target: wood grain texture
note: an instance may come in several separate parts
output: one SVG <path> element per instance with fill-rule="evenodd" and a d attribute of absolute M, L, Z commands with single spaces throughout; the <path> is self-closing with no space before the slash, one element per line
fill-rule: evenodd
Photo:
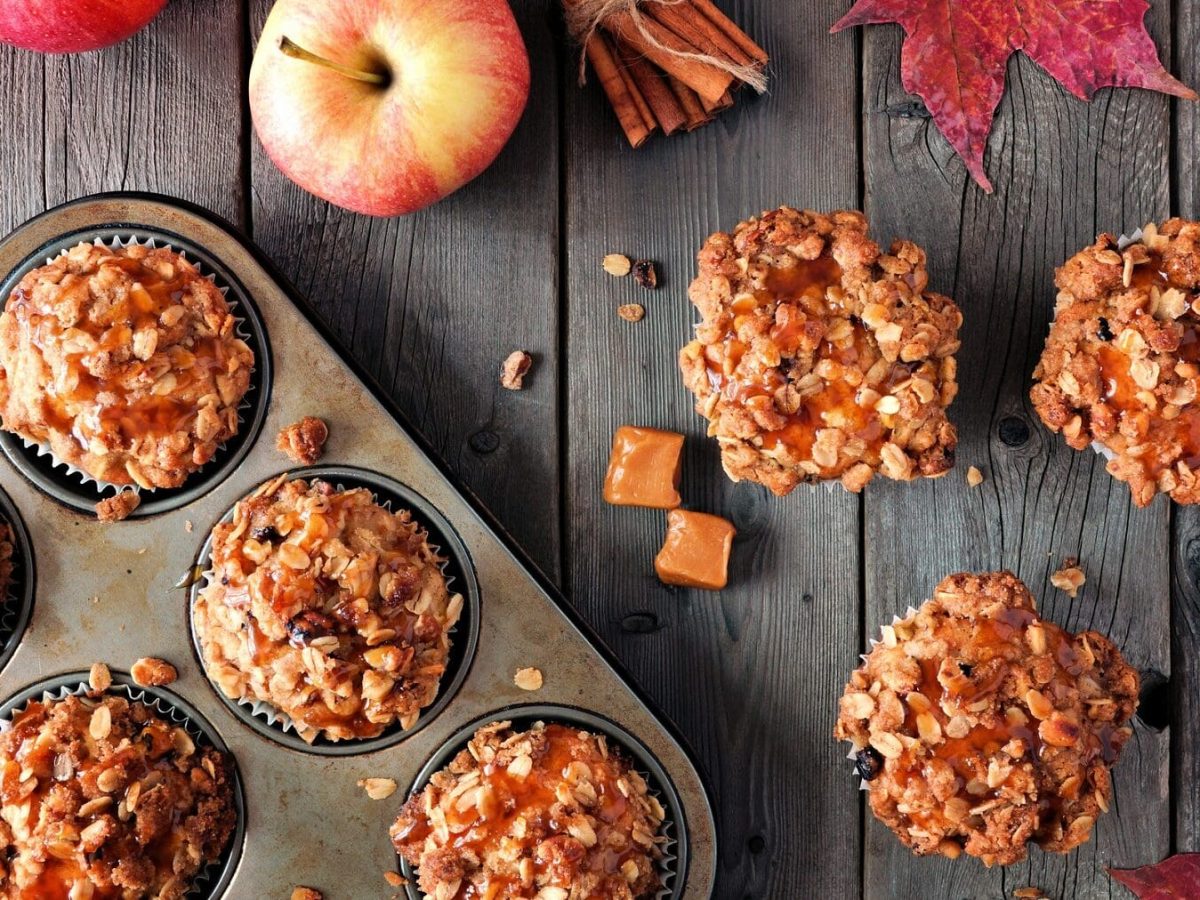
<path fill-rule="evenodd" d="M 1031 587 L 1043 615 L 1074 631 L 1093 628 L 1110 635 L 1136 667 L 1148 672 L 1169 674 L 1168 503 L 1162 498 L 1145 511 L 1133 509 L 1127 488 L 1109 478 L 1099 455 L 1072 451 L 1040 425 L 1027 400 L 1029 382 L 1053 313 L 1053 268 L 1104 230 L 1120 232 L 1164 215 L 1168 207 L 1170 119 L 1167 100 L 1143 92 L 1105 91 L 1089 106 L 1071 98 L 1025 58 L 1010 65 L 1009 92 L 1000 110 L 988 165 L 999 190 L 989 198 L 968 181 L 961 164 L 899 84 L 899 28 L 874 28 L 864 38 L 864 104 L 867 211 L 878 238 L 904 235 L 929 249 L 933 288 L 955 296 L 965 315 L 959 370 L 962 392 L 951 413 L 961 435 L 957 469 L 942 480 L 911 486 L 879 483 L 868 489 L 865 516 L 867 630 L 929 596 L 939 579 L 954 571 L 1012 569 Z M 1167 770 L 1170 736 L 1139 722 L 1115 774 L 1114 814 L 1102 817 L 1090 842 L 1064 858 L 1032 850 L 1028 863 L 990 871 L 974 860 L 917 859 L 875 821 L 866 822 L 865 897 L 1002 898 L 1029 884 L 1058 897 L 1110 897 L 1115 889 L 1103 868 L 1155 862 L 1169 850 L 1170 824 Z M 1089 580 L 1076 601 L 1053 589 L 1048 578 L 1070 555 L 1079 558 Z M 1169 7 L 1157 3 L 1151 20 L 1165 47 L 1169 36 Z M 984 485 L 970 490 L 964 480 L 967 466 L 976 464 L 987 476 Z"/>
<path fill-rule="evenodd" d="M 253 137 L 253 236 L 315 307 L 348 349 L 396 400 L 419 430 L 553 580 L 557 578 L 559 560 L 558 349 L 558 76 L 555 45 L 544 2 L 524 0 L 513 4 L 533 62 L 533 90 L 527 110 L 509 145 L 488 171 L 454 195 L 422 212 L 398 219 L 374 219 L 340 210 L 300 190 L 278 171 Z M 516 348 L 532 353 L 537 363 L 522 392 L 505 391 L 499 384 L 500 363 Z M 252 23 L 256 40 L 272 1 L 252 0 Z"/>
<path fill-rule="evenodd" d="M 108 190 L 144 190 L 173 195 L 204 206 L 237 223 L 244 207 L 240 166 L 242 142 L 241 51 L 244 39 L 241 3 L 213 0 L 170 4 L 155 21 L 128 41 L 94 53 L 44 57 L 44 111 L 39 124 L 45 153 L 43 203 L 49 207 L 89 193 Z"/>
<path fill-rule="evenodd" d="M 763 99 L 741 94 L 734 109 L 693 134 L 653 138 L 637 151 L 630 150 L 595 84 L 568 90 L 566 168 L 568 301 L 565 366 L 568 380 L 567 474 L 568 580 L 572 600 L 691 740 L 714 786 L 721 838 L 718 897 L 850 897 L 858 892 L 859 814 L 856 788 L 843 752 L 831 738 L 837 698 L 859 646 L 858 500 L 844 493 L 802 488 L 786 499 L 773 498 L 758 486 L 729 484 L 677 372 L 676 353 L 690 338 L 696 315 L 685 297 L 697 250 L 708 234 L 778 204 L 826 208 L 856 205 L 858 154 L 852 123 L 856 107 L 854 38 L 826 34 L 840 2 L 805 3 L 803 16 L 785 4 L 743 2 L 722 4 L 772 55 L 772 89 Z M 600 496 L 611 436 L 622 423 L 660 427 L 687 433 L 682 491 L 687 507 L 728 516 L 737 527 L 729 589 L 719 594 L 669 589 L 657 582 L 652 563 L 665 531 L 662 512 L 606 506 Z M 654 293 L 603 273 L 599 261 L 610 251 L 656 259 L 663 285 Z M 635 326 L 616 317 L 618 304 L 643 302 L 648 316 Z"/>
<path fill-rule="evenodd" d="M 1172 641 L 1171 720 L 1173 732 L 1172 753 L 1172 796 L 1175 802 L 1175 851 L 1200 852 L 1200 737 L 1200 645 L 1200 510 L 1193 506 L 1176 508 L 1173 523 Z M 1177 103 L 1175 112 L 1174 179 L 1176 214 L 1191 218 L 1200 218 L 1200 185 L 1197 181 L 1200 158 L 1196 144 L 1200 139 L 1200 107 L 1195 103 Z M 1195 3 L 1176 4 L 1175 41 L 1176 74 L 1187 84 L 1200 87 L 1200 57 L 1195 48 L 1200 45 L 1200 10 Z"/>

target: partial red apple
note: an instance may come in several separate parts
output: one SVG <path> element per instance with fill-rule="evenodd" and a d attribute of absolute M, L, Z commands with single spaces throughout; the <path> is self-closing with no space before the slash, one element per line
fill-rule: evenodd
<path fill-rule="evenodd" d="M 300 187 L 340 207 L 375 216 L 396 216 L 420 210 L 462 186 L 487 168 L 507 142 L 526 105 L 530 81 L 529 58 L 512 12 L 505 0 L 278 0 L 263 29 L 250 72 L 250 107 L 256 131 L 272 161 Z"/>
<path fill-rule="evenodd" d="M 125 40 L 147 25 L 165 7 L 167 0 L 0 0 L 0 42 L 43 53 L 70 53 L 94 50 Z"/>

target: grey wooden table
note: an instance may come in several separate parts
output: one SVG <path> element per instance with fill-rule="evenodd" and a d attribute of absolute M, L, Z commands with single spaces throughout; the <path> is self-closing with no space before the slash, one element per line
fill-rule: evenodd
<path fill-rule="evenodd" d="M 1200 850 L 1200 513 L 1158 501 L 1138 512 L 1095 455 L 1072 452 L 1037 424 L 1025 394 L 1053 304 L 1052 268 L 1095 236 L 1173 214 L 1200 215 L 1195 165 L 1199 111 L 1144 92 L 1103 92 L 1091 106 L 1075 101 L 1026 59 L 1013 64 L 989 159 L 997 194 L 982 195 L 898 80 L 899 29 L 827 35 L 849 0 L 722 0 L 772 55 L 773 90 L 700 131 L 629 150 L 595 87 L 579 91 L 549 0 L 516 0 L 535 75 L 531 104 L 511 144 L 489 172 L 452 198 L 407 220 L 367 220 L 305 196 L 275 170 L 252 135 L 243 91 L 251 50 L 271 0 L 176 0 L 149 30 L 110 51 L 52 59 L 0 47 L 0 225 L 5 231 L 49 206 L 93 191 L 134 188 L 172 194 L 208 207 L 244 228 L 314 303 L 338 335 L 574 603 L 692 742 L 716 792 L 721 839 L 719 896 L 733 898 L 1000 898 L 1031 884 L 1058 898 L 1124 896 L 1103 868 L 1153 862 L 1174 850 Z M 965 312 L 960 398 L 951 411 L 960 431 L 959 470 L 940 481 L 913 485 L 873 484 L 863 496 L 803 490 L 784 500 L 726 481 L 676 373 L 675 356 L 695 320 L 684 293 L 705 235 L 779 203 L 820 208 L 864 207 L 880 240 L 903 235 L 928 248 L 934 288 L 954 296 Z M 1012 568 L 1042 597 L 1041 610 L 1064 626 L 1108 631 L 1145 676 L 1148 694 L 1116 777 L 1115 805 L 1089 843 L 1067 858 L 1039 853 L 1007 871 L 912 857 L 865 813 L 842 750 L 830 738 L 838 694 L 868 635 L 953 570 Z M 662 515 L 607 507 L 599 498 L 610 435 L 623 422 L 670 428 L 689 434 L 683 494 L 692 506 L 729 515 L 738 527 L 730 588 L 719 595 L 664 589 L 652 574 Z M 1172 71 L 1200 85 L 1200 6 L 1156 0 L 1149 21 Z M 664 283 L 655 296 L 604 275 L 598 261 L 613 250 L 659 259 Z M 539 363 L 524 393 L 499 388 L 498 362 L 513 348 L 531 349 Z M 1089 580 L 1075 601 L 1052 589 L 1048 578 L 1066 556 L 1079 556 Z M 617 304 L 646 300 L 648 318 L 632 327 L 615 316 Z M 972 463 L 988 478 L 972 491 L 962 476 Z"/>

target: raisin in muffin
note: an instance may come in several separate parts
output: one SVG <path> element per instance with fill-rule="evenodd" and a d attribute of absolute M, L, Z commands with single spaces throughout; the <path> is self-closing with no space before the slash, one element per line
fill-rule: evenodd
<path fill-rule="evenodd" d="M 194 624 L 210 679 L 231 699 L 265 702 L 289 716 L 298 733 L 309 742 L 322 735 L 331 740 L 376 737 L 396 721 L 408 729 L 436 696 L 450 649 L 449 633 L 461 614 L 463 598 L 448 589 L 441 560 L 428 542 L 428 536 L 407 511 L 391 512 L 376 504 L 365 488 L 340 492 L 324 481 L 287 480 L 283 475 L 238 503 L 232 521 L 217 525 L 212 537 L 212 576 L 194 604 Z"/>
<path fill-rule="evenodd" d="M 1110 770 L 1132 730 L 1127 724 L 1137 706 L 1139 678 L 1110 641 L 1093 631 L 1074 635 L 1038 618 L 1029 590 L 1010 572 L 948 576 L 915 614 L 883 629 L 883 637 L 853 674 L 841 700 L 835 737 L 851 742 L 858 770 L 867 784 L 871 809 L 915 854 L 976 855 L 988 865 L 1023 861 L 1030 840 L 1049 851 L 1065 852 L 1088 840 L 1097 815 L 1107 811 L 1112 794 Z"/>
<path fill-rule="evenodd" d="M 0 603 L 8 599 L 14 568 L 14 561 L 15 545 L 11 526 L 0 518 Z"/>
<path fill-rule="evenodd" d="M 1141 238 L 1122 251 L 1113 235 L 1101 235 L 1096 243 L 1072 257 L 1056 274 L 1058 293 L 1055 316 L 1041 359 L 1035 370 L 1031 398 L 1038 415 L 1052 431 L 1061 432 L 1071 447 L 1084 450 L 1091 442 L 1106 449 L 1109 474 L 1129 484 L 1135 505 L 1147 506 L 1159 491 L 1184 504 L 1200 503 L 1200 404 L 1196 403 L 1200 376 L 1200 222 L 1172 219 L 1161 226 L 1147 225 Z"/>
<path fill-rule="evenodd" d="M 532 898 L 602 898 L 631 900 L 653 896 L 661 885 L 657 865 L 665 839 L 659 834 L 665 812 L 640 775 L 601 736 L 560 724 L 537 723 L 527 732 L 515 732 L 508 721 L 482 727 L 448 767 L 434 774 L 426 787 L 407 801 L 390 833 L 397 851 L 418 870 L 419 886 L 425 896 L 437 900 L 477 897 Z"/>
<path fill-rule="evenodd" d="M 0 424 L 30 442 L 49 446 L 54 456 L 100 481 L 149 489 L 178 487 L 238 431 L 237 408 L 249 387 L 254 354 L 235 333 L 235 319 L 219 289 L 189 262 L 171 250 L 134 245 L 114 248 L 84 243 L 26 275 L 11 294 L 0 318 Z"/>
<path fill-rule="evenodd" d="M 865 218 L 858 212 L 817 213 L 784 207 L 740 223 L 732 234 L 712 234 L 698 255 L 699 272 L 688 293 L 703 318 L 692 341 L 679 354 L 684 380 L 720 446 L 724 468 L 731 479 L 757 481 L 782 496 L 803 482 L 839 480 L 847 490 L 859 492 L 878 471 L 895 480 L 940 476 L 952 468 L 957 438 L 945 410 L 957 393 L 955 358 L 962 315 L 950 299 L 928 291 L 924 252 L 913 244 L 898 240 L 887 255 L 868 237 Z"/>
<path fill-rule="evenodd" d="M 197 747 L 186 731 L 169 723 L 150 707 L 115 695 L 88 699 L 70 696 L 63 699 L 32 702 L 13 718 L 12 727 L 0 734 L 0 843 L 3 847 L 0 897 L 22 900 L 26 898 L 106 898 L 176 900 L 185 896 L 199 871 L 219 858 L 237 826 L 230 759 L 215 749 Z"/>

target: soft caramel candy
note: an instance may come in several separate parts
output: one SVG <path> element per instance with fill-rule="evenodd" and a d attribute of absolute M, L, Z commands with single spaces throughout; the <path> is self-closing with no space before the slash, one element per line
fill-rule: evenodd
<path fill-rule="evenodd" d="M 604 498 L 609 504 L 674 510 L 681 502 L 678 487 L 680 472 L 680 461 L 684 437 L 676 433 L 649 428 L 622 425 L 614 436 L 610 461 L 604 488 Z"/>
<path fill-rule="evenodd" d="M 721 590 L 727 585 L 727 570 L 731 547 L 736 531 L 731 523 L 718 516 L 676 509 L 668 512 L 665 543 L 654 561 L 659 580 L 666 584 L 710 590 Z"/>

